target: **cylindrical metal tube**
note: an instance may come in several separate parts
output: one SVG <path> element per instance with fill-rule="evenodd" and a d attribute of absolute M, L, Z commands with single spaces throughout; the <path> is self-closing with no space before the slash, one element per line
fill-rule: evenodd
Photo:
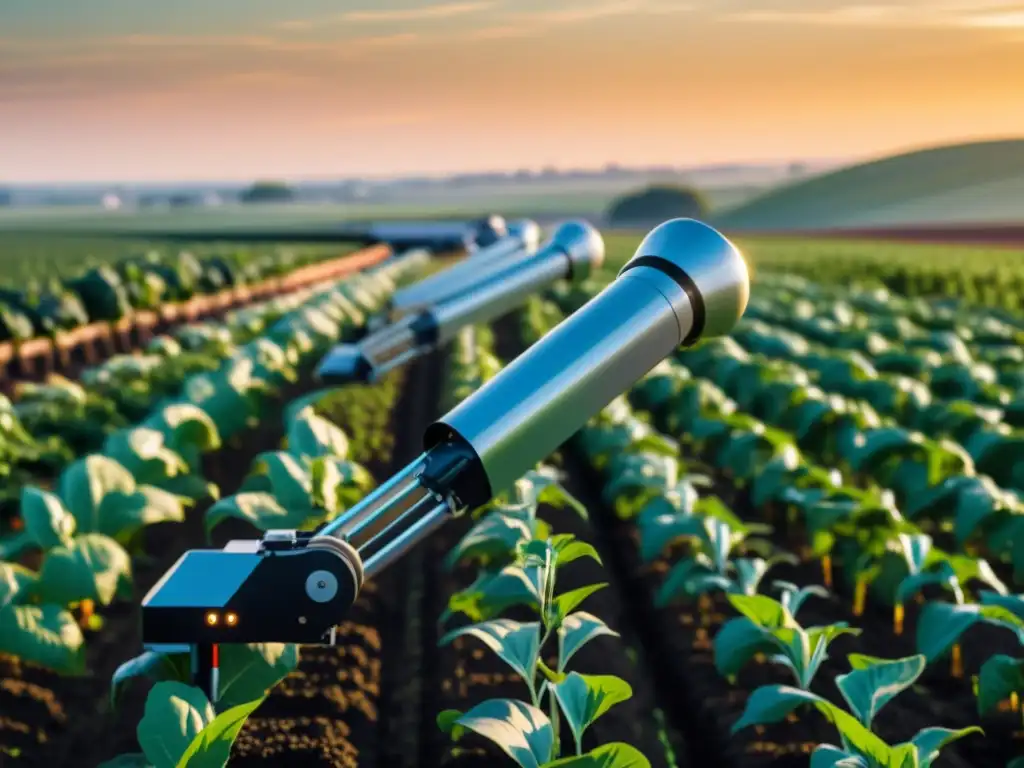
<path fill-rule="evenodd" d="M 418 477 L 426 465 L 425 456 L 421 455 L 417 460 L 412 462 L 402 470 L 365 497 L 358 503 L 337 517 L 318 532 L 317 536 L 329 536 L 344 537 L 345 532 L 361 525 L 361 521 L 373 516 L 381 509 L 391 504 L 393 500 L 405 493 L 411 485 L 419 485 Z"/>
<path fill-rule="evenodd" d="M 693 310 L 685 293 L 669 278 L 653 269 L 641 268 L 612 283 L 593 301 L 584 306 L 438 422 L 470 443 L 483 464 L 494 494 L 507 490 L 541 458 L 555 450 L 594 415 L 680 345 L 693 325 Z M 428 433 L 428 441 L 438 428 L 433 425 Z"/>
<path fill-rule="evenodd" d="M 342 383 L 354 380 L 372 381 L 427 350 L 449 341 L 460 328 L 468 324 L 487 322 L 504 314 L 524 301 L 532 294 L 562 278 L 583 279 L 602 264 L 604 255 L 603 240 L 597 230 L 584 222 L 569 222 L 559 227 L 549 242 L 537 252 L 525 258 L 509 257 L 486 279 L 440 301 L 430 309 L 405 318 L 366 337 L 356 345 L 339 345 L 327 355 L 318 367 L 317 376 L 324 382 Z"/>
<path fill-rule="evenodd" d="M 366 544 L 359 554 L 363 560 L 366 578 L 372 577 L 400 558 L 435 530 L 442 526 L 451 516 L 449 505 L 444 502 L 437 502 L 435 506 L 424 512 L 409 513 L 373 540 Z"/>
<path fill-rule="evenodd" d="M 498 240 L 493 244 L 479 249 L 455 264 L 394 293 L 390 303 L 391 318 L 397 319 L 428 308 L 445 299 L 489 279 L 510 264 L 528 258 L 536 250 L 539 231 L 534 224 L 532 228 L 523 226 L 513 234 Z"/>
<path fill-rule="evenodd" d="M 440 346 L 453 339 L 462 327 L 485 323 L 502 316 L 524 302 L 532 295 L 571 274 L 572 264 L 565 254 L 557 252 L 546 255 L 534 257 L 507 268 L 490 280 L 437 305 L 430 313 L 437 331 L 436 345 Z"/>
<path fill-rule="evenodd" d="M 745 310 L 749 289 L 745 261 L 732 244 L 715 230 L 690 219 L 677 219 L 662 225 L 645 238 L 636 254 L 607 288 L 426 431 L 425 444 L 428 449 L 455 436 L 472 446 L 489 482 L 491 495 L 506 491 L 523 475 L 681 344 L 691 344 L 702 336 L 728 332 Z M 472 506 L 477 499 L 462 500 Z"/>

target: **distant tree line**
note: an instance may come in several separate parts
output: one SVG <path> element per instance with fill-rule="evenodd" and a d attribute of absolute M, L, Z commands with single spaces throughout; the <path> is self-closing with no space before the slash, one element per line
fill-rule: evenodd
<path fill-rule="evenodd" d="M 618 198 L 610 206 L 606 214 L 608 224 L 614 227 L 647 226 L 673 218 L 704 218 L 708 212 L 708 205 L 703 195 L 697 190 L 681 186 L 653 185 Z"/>
<path fill-rule="evenodd" d="M 247 204 L 254 203 L 275 203 L 290 202 L 294 200 L 295 194 L 291 187 L 281 181 L 257 181 L 240 194 L 240 201 Z"/>

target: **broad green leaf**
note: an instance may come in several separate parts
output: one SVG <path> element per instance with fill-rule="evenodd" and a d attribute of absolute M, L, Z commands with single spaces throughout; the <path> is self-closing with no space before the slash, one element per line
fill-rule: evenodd
<path fill-rule="evenodd" d="M 264 696 L 257 699 L 233 706 L 220 713 L 194 737 L 177 764 L 176 768 L 223 768 L 227 764 L 233 743 L 250 715 L 262 704 Z"/>
<path fill-rule="evenodd" d="M 556 567 L 562 567 L 584 557 L 591 558 L 600 564 L 602 560 L 594 546 L 586 542 L 575 540 L 569 540 L 568 534 L 551 537 L 556 555 Z"/>
<path fill-rule="evenodd" d="M 672 514 L 646 519 L 640 529 L 640 549 L 642 561 L 646 563 L 657 559 L 671 543 L 681 538 L 701 535 L 704 529 L 702 517 L 691 515 L 686 516 Z"/>
<path fill-rule="evenodd" d="M 314 527 L 323 515 L 323 511 L 309 508 L 299 508 L 285 509 L 270 493 L 249 492 L 238 494 L 221 499 L 208 510 L 206 516 L 206 525 L 208 532 L 228 518 L 237 518 L 245 521 L 262 531 L 273 529 L 302 529 Z"/>
<path fill-rule="evenodd" d="M 567 757 L 544 764 L 541 768 L 650 768 L 650 762 L 639 750 L 627 744 L 619 742 L 612 742 L 596 748 L 585 754 Z"/>
<path fill-rule="evenodd" d="M 457 724 L 488 739 L 513 759 L 522 768 L 538 768 L 551 760 L 553 754 L 554 736 L 552 726 L 546 715 L 535 707 L 519 701 L 504 699 L 491 699 L 477 705 L 457 719 Z"/>
<path fill-rule="evenodd" d="M 539 609 L 541 600 L 540 569 L 533 567 L 525 568 L 513 565 L 507 566 L 497 573 L 482 572 L 472 585 L 450 597 L 445 616 L 463 612 L 472 622 L 481 622 L 496 617 L 513 605 L 526 605 Z"/>
<path fill-rule="evenodd" d="M 143 427 L 118 430 L 108 437 L 103 448 L 103 454 L 116 461 L 130 473 L 138 483 L 157 484 L 162 480 L 187 472 L 189 468 L 181 456 L 166 446 L 164 435 L 157 430 Z"/>
<path fill-rule="evenodd" d="M 795 620 L 781 603 L 764 595 L 728 595 L 729 601 L 737 611 L 759 627 L 770 629 L 799 626 Z"/>
<path fill-rule="evenodd" d="M 924 670 L 927 661 L 922 654 L 910 657 L 888 661 L 884 660 L 858 667 L 854 667 L 854 671 L 836 677 L 835 682 L 852 713 L 857 716 L 862 724 L 870 728 L 874 718 L 883 707 L 894 697 L 911 686 Z"/>
<path fill-rule="evenodd" d="M 451 709 L 447 709 L 439 713 L 436 718 L 436 723 L 439 729 L 444 733 L 449 735 L 456 742 L 464 731 L 462 727 L 458 725 L 458 719 L 464 714 L 461 710 Z"/>
<path fill-rule="evenodd" d="M 861 630 L 857 628 L 851 628 L 844 622 L 838 622 L 834 624 L 821 627 L 810 627 L 805 630 L 807 637 L 807 647 L 809 651 L 809 657 L 804 667 L 798 670 L 806 688 L 810 688 L 810 683 L 827 654 L 827 648 L 835 639 L 842 635 L 851 635 L 856 636 L 861 634 Z M 776 634 L 788 631 L 793 630 L 776 630 Z"/>
<path fill-rule="evenodd" d="M 922 611 L 918 621 L 916 641 L 918 651 L 931 661 L 943 655 L 953 644 L 958 642 L 961 635 L 977 622 L 982 621 L 1013 630 L 1024 643 L 1024 620 L 999 605 L 957 605 L 941 602 L 929 602 Z"/>
<path fill-rule="evenodd" d="M 939 755 L 942 748 L 973 733 L 984 734 L 983 730 L 976 726 L 972 726 L 957 730 L 938 727 L 926 728 L 913 737 L 910 743 L 915 747 L 917 751 L 920 768 L 930 768 Z"/>
<path fill-rule="evenodd" d="M 299 649 L 295 644 L 269 643 L 251 643 L 247 644 L 228 644 L 220 647 L 218 697 L 215 703 L 217 711 L 223 711 L 264 697 L 267 692 L 298 667 Z"/>
<path fill-rule="evenodd" d="M 75 519 L 66 509 L 60 498 L 55 494 L 26 485 L 21 491 L 20 513 L 25 525 L 26 533 L 35 544 L 44 551 L 59 545 L 68 545 L 75 531 Z"/>
<path fill-rule="evenodd" d="M 521 623 L 508 619 L 495 619 L 489 621 L 460 628 L 449 632 L 440 639 L 439 645 L 446 645 L 452 642 L 455 638 L 468 635 L 481 641 L 503 661 L 519 674 L 532 690 L 540 648 L 540 622 Z"/>
<path fill-rule="evenodd" d="M 565 757 L 545 764 L 540 768 L 650 768 L 650 762 L 639 750 L 627 744 L 619 742 L 613 742 L 598 747 L 583 755 Z"/>
<path fill-rule="evenodd" d="M 719 674 L 732 679 L 757 653 L 769 654 L 779 649 L 770 631 L 759 626 L 746 617 L 736 617 L 726 622 L 715 636 L 713 643 L 715 665 Z"/>
<path fill-rule="evenodd" d="M 17 563 L 0 562 L 0 609 L 12 604 L 19 602 L 20 598 L 30 592 L 37 579 L 37 575 L 32 571 Z"/>
<path fill-rule="evenodd" d="M 977 702 L 979 715 L 984 716 L 990 713 L 1003 701 L 1009 698 L 1013 693 L 1024 694 L 1024 659 L 1019 659 L 1000 654 L 996 654 L 990 657 L 981 665 L 978 680 Z"/>
<path fill-rule="evenodd" d="M 892 749 L 850 714 L 815 694 L 790 687 L 777 685 L 768 685 L 757 688 L 748 699 L 744 713 L 731 729 L 733 733 L 753 725 L 771 725 L 779 722 L 800 706 L 813 705 L 827 720 L 835 725 L 848 746 L 861 755 L 884 766 L 890 765 L 887 761 Z"/>
<path fill-rule="evenodd" d="M 824 599 L 829 598 L 829 592 L 825 587 L 818 585 L 810 585 L 801 588 L 794 584 L 782 581 L 773 581 L 772 586 L 780 591 L 780 603 L 791 616 L 795 617 L 799 610 L 809 597 L 814 596 Z"/>
<path fill-rule="evenodd" d="M 114 540 L 101 534 L 84 534 L 74 538 L 68 547 L 61 546 L 51 549 L 45 556 L 35 589 L 36 593 L 43 602 L 63 606 L 68 606 L 83 600 L 92 600 L 104 606 L 112 602 L 120 587 L 131 578 L 131 562 L 128 553 Z"/>
<path fill-rule="evenodd" d="M 569 507 L 585 520 L 588 519 L 588 511 L 585 505 L 558 483 L 553 482 L 544 486 L 535 497 L 538 503 L 557 508 Z"/>
<path fill-rule="evenodd" d="M 618 637 L 619 633 L 609 628 L 601 619 L 587 612 L 579 611 L 566 616 L 562 621 L 557 631 L 559 648 L 558 663 L 558 671 L 564 671 L 573 655 L 589 642 L 597 637 L 604 635 Z"/>
<path fill-rule="evenodd" d="M 897 588 L 895 596 L 895 603 L 906 604 L 926 587 L 930 585 L 941 585 L 961 595 L 959 582 L 951 567 L 944 563 L 938 569 L 914 573 L 901 580 Z"/>
<path fill-rule="evenodd" d="M 488 562 L 514 554 L 519 543 L 530 539 L 532 535 L 530 527 L 526 522 L 493 511 L 475 524 L 447 555 L 444 563 L 448 569 L 453 569 L 457 563 L 473 560 L 481 560 Z"/>
<path fill-rule="evenodd" d="M 1018 594 L 1014 595 L 1002 594 L 986 591 L 982 591 L 979 595 L 982 605 L 990 605 L 1000 607 L 1010 612 L 1022 620 L 1024 620 L 1024 595 Z"/>
<path fill-rule="evenodd" d="M 85 671 L 85 651 L 83 634 L 73 615 L 57 605 L 17 605 L 9 604 L 0 608 L 0 651 L 64 674 L 75 675 Z"/>
<path fill-rule="evenodd" d="M 130 472 L 113 459 L 99 454 L 93 454 L 78 460 L 63 471 L 58 481 L 58 493 L 67 508 L 76 520 L 76 526 L 79 533 L 101 532 L 101 523 L 99 512 L 102 501 L 111 492 L 117 491 L 127 494 L 135 493 L 136 482 Z"/>
<path fill-rule="evenodd" d="M 139 744 L 148 760 L 157 768 L 176 768 L 198 734 L 215 719 L 214 708 L 200 689 L 178 682 L 158 682 L 150 691 L 146 700 L 144 713 L 136 729 Z"/>
<path fill-rule="evenodd" d="M 628 700 L 632 695 L 632 690 L 626 681 L 612 675 L 582 675 L 572 671 L 562 682 L 547 685 L 553 692 L 572 732 L 579 751 L 583 735 L 588 727 L 614 705 Z"/>
<path fill-rule="evenodd" d="M 119 665 L 111 679 L 111 705 L 116 708 L 122 692 L 133 678 L 145 677 L 157 682 L 172 681 L 187 683 L 191 682 L 190 661 L 188 653 L 169 654 L 152 651 L 147 651 Z"/>
<path fill-rule="evenodd" d="M 296 413 L 289 424 L 286 439 L 289 453 L 298 456 L 312 458 L 323 456 L 331 456 L 341 459 L 347 458 L 349 454 L 349 440 L 341 429 L 326 419 L 316 414 L 310 405 Z"/>
<path fill-rule="evenodd" d="M 125 544 L 140 530 L 149 525 L 167 522 L 183 522 L 185 518 L 184 506 L 181 498 L 167 491 L 151 486 L 137 486 L 134 492 L 111 491 L 103 498 L 98 511 L 98 531 Z"/>
<path fill-rule="evenodd" d="M 190 403 L 177 403 L 164 407 L 146 421 L 146 425 L 163 433 L 168 447 L 185 457 L 191 454 L 202 453 L 218 450 L 221 446 L 221 439 L 214 422 L 206 412 L 197 406 Z"/>
<path fill-rule="evenodd" d="M 606 587 L 608 583 L 597 583 L 578 588 L 561 594 L 554 598 L 553 605 L 553 615 L 550 620 L 553 625 L 557 626 L 589 596 Z"/>
<path fill-rule="evenodd" d="M 669 605 L 678 595 L 691 595 L 691 584 L 695 578 L 712 574 L 712 568 L 710 562 L 704 554 L 698 554 L 695 558 L 681 560 L 672 567 L 655 594 L 655 605 L 661 607 Z"/>
<path fill-rule="evenodd" d="M 312 491 L 312 482 L 310 474 L 301 462 L 298 456 L 281 451 L 260 454 L 253 463 L 254 469 L 253 474 L 266 476 L 269 483 L 269 491 L 280 505 L 287 509 L 308 509 L 313 506 Z"/>
<path fill-rule="evenodd" d="M 860 755 L 851 754 L 831 745 L 819 745 L 811 755 L 810 768 L 873 768 Z"/>

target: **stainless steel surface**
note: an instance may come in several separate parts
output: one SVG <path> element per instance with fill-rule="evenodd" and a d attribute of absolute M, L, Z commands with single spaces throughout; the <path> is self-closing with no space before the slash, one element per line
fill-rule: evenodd
<path fill-rule="evenodd" d="M 501 316 L 522 303 L 531 295 L 560 279 L 581 280 L 602 265 L 605 251 L 603 239 L 598 231 L 586 222 L 571 221 L 560 225 L 548 242 L 529 258 L 511 263 L 506 262 L 503 268 L 489 278 L 438 304 L 431 311 L 438 329 L 438 345 L 444 344 L 454 338 L 460 327 L 488 322 Z"/>
<path fill-rule="evenodd" d="M 365 497 L 357 504 L 337 517 L 323 528 L 311 539 L 311 543 L 322 537 L 328 536 L 338 538 L 346 538 L 342 532 L 356 523 L 362 518 L 373 515 L 375 511 L 389 503 L 392 498 L 404 492 L 410 482 L 414 482 L 418 485 L 416 478 L 422 471 L 425 465 L 424 455 L 422 455 Z"/>
<path fill-rule="evenodd" d="M 452 265 L 394 293 L 390 303 L 392 318 L 398 319 L 428 308 L 468 287 L 485 280 L 503 269 L 507 262 L 528 258 L 531 253 L 525 246 L 523 239 L 517 236 L 509 236 L 499 240 L 492 245 L 479 249 Z"/>
<path fill-rule="evenodd" d="M 666 261 L 692 276 L 701 295 L 708 289 L 712 298 L 704 328 L 703 336 L 728 332 L 742 313 L 749 290 L 747 272 L 739 254 L 726 239 L 707 226 L 672 221 L 652 231 L 637 254 L 658 257 L 663 260 L 625 270 L 610 285 L 428 430 L 427 448 L 454 430 L 473 447 L 482 463 L 494 495 L 512 488 L 515 481 L 558 447 L 592 417 L 677 348 L 694 328 L 694 310 L 684 289 L 664 266 Z"/>
<path fill-rule="evenodd" d="M 682 340 L 679 317 L 656 283 L 639 268 L 621 277 L 439 421 L 470 443 L 483 464 L 493 495 L 510 489 L 517 480 L 571 436 L 593 416 L 674 350 Z"/>
<path fill-rule="evenodd" d="M 438 330 L 437 346 L 442 346 L 455 337 L 461 328 L 489 322 L 504 315 L 524 302 L 533 294 L 568 276 L 570 265 L 568 258 L 561 252 L 552 253 L 544 249 L 534 257 L 514 265 L 495 275 L 491 280 L 435 306 L 431 312 L 436 322 Z"/>
<path fill-rule="evenodd" d="M 401 557 L 434 531 L 443 525 L 451 516 L 450 507 L 446 502 L 438 502 L 435 507 L 415 519 L 396 536 L 385 543 L 368 555 L 365 564 L 365 571 L 368 578 L 377 574 Z M 368 548 L 373 547 L 376 542 L 370 542 Z M 390 529 L 387 534 L 391 534 Z"/>
<path fill-rule="evenodd" d="M 657 256 L 672 262 L 690 277 L 695 284 L 703 300 L 705 316 L 704 337 L 727 335 L 743 315 L 749 298 L 749 278 L 747 265 L 739 249 L 723 235 L 708 225 L 693 219 L 680 218 L 667 221 L 651 231 L 639 245 L 631 262 L 644 256 Z"/>
<path fill-rule="evenodd" d="M 573 272 L 572 277 L 575 282 L 586 279 L 591 273 L 603 265 L 605 253 L 605 246 L 603 238 L 598 230 L 587 222 L 580 220 L 570 220 L 559 225 L 548 244 L 553 249 L 563 250 L 572 262 Z"/>

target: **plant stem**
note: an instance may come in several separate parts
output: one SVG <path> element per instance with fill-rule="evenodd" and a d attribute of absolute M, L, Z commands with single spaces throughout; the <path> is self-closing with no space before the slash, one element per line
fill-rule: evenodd
<path fill-rule="evenodd" d="M 825 587 L 831 589 L 833 585 L 833 577 L 832 560 L 831 555 L 826 554 L 822 556 L 821 561 L 823 576 L 823 583 Z"/>
<path fill-rule="evenodd" d="M 902 603 L 897 603 L 894 605 L 893 620 L 893 627 L 895 635 L 902 635 L 904 624 L 904 607 Z"/>
<path fill-rule="evenodd" d="M 856 583 L 853 610 L 853 614 L 858 617 L 863 615 L 866 600 L 867 582 L 859 577 Z"/>
<path fill-rule="evenodd" d="M 959 643 L 957 643 L 952 646 L 951 653 L 951 673 L 954 678 L 963 678 L 963 665 L 961 647 Z"/>

